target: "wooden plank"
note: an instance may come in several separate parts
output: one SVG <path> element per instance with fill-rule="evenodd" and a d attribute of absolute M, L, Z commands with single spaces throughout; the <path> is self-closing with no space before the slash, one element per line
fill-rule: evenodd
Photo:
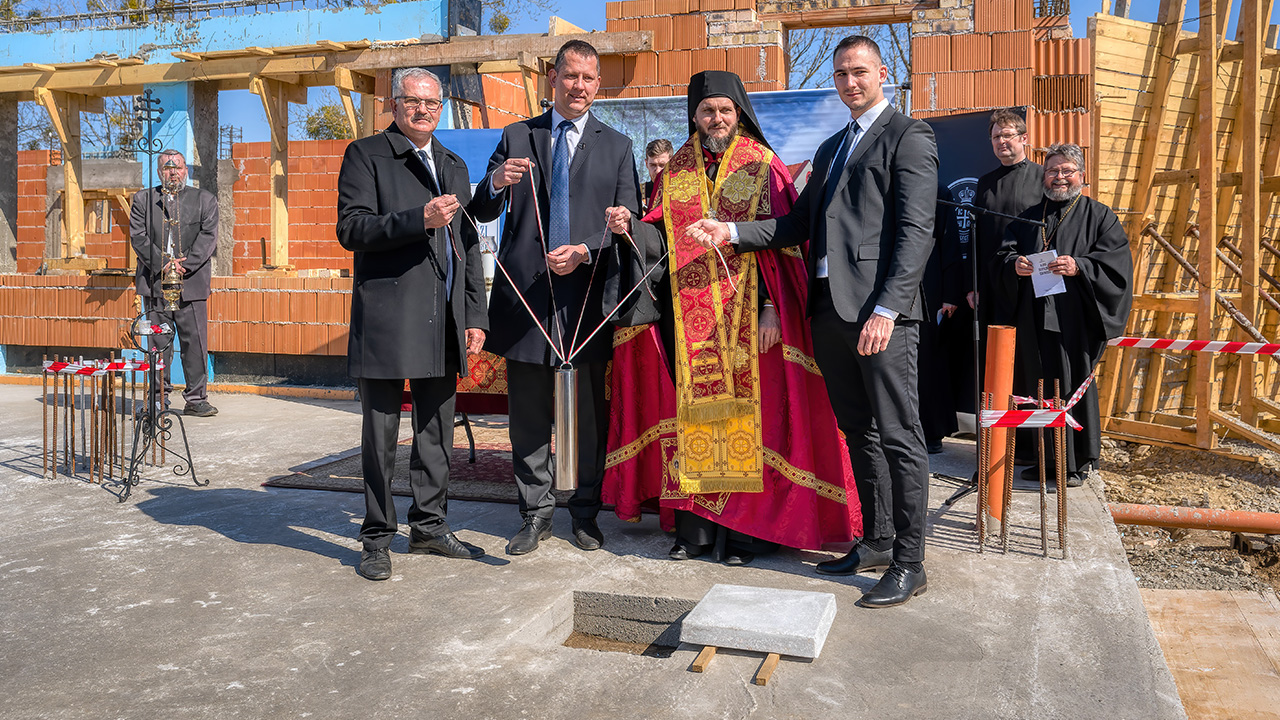
<path fill-rule="evenodd" d="M 361 137 L 361 123 L 355 109 L 354 102 L 351 92 L 345 89 L 339 89 L 338 91 L 352 138 L 357 138 Z"/>
<path fill-rule="evenodd" d="M 1228 591 L 1141 589 L 1141 594 L 1154 632 L 1179 689 L 1179 693 L 1188 716 L 1203 720 L 1273 718 L 1280 703 L 1280 685 L 1274 660 L 1255 631 L 1254 626 L 1268 628 L 1274 621 L 1274 602 L 1240 602 L 1236 593 Z"/>
<path fill-rule="evenodd" d="M 1104 421 L 1104 431 L 1110 433 L 1117 433 L 1129 436 L 1152 439 L 1183 446 L 1193 446 L 1195 439 L 1195 433 L 1160 424 L 1116 417 L 1112 417 Z"/>
<path fill-rule="evenodd" d="M 716 646 L 705 646 L 695 659 L 692 664 L 690 669 L 694 672 L 700 673 L 705 672 L 711 661 L 713 660 L 717 650 Z"/>
<path fill-rule="evenodd" d="M 754 684 L 760 686 L 766 686 L 781 659 L 779 653 L 768 653 L 758 670 L 753 679 Z"/>
<path fill-rule="evenodd" d="M 1229 431 L 1233 432 L 1247 440 L 1275 451 L 1280 452 L 1280 437 L 1274 436 L 1251 425 L 1236 417 L 1212 409 L 1210 414 L 1211 420 L 1227 427 Z"/>
<path fill-rule="evenodd" d="M 1199 293 L 1145 293 L 1134 296 L 1133 309 L 1160 312 L 1194 314 L 1199 308 Z"/>
<path fill-rule="evenodd" d="M 1262 140 L 1260 116 L 1262 38 L 1264 18 L 1261 14 L 1263 0 L 1243 0 L 1237 28 L 1238 36 L 1243 40 L 1244 56 L 1241 63 L 1241 80 L 1242 112 L 1238 122 L 1236 135 L 1242 141 L 1232 144 L 1241 148 L 1242 178 L 1240 218 L 1241 282 L 1241 311 L 1258 325 L 1258 291 L 1259 274 L 1261 181 L 1260 177 L 1261 159 L 1260 152 Z M 1239 392 L 1239 409 L 1244 422 L 1256 425 L 1257 409 L 1253 401 L 1256 388 L 1256 363 L 1252 354 L 1239 357 L 1239 373 L 1243 380 Z M 1226 232 L 1220 231 L 1217 238 Z"/>
<path fill-rule="evenodd" d="M 1198 96 L 1200 109 L 1198 119 L 1199 168 L 1219 168 L 1214 132 L 1218 125 L 1217 43 L 1221 21 L 1213 0 L 1200 0 L 1199 36 L 1201 45 L 1198 68 Z M 1197 214 L 1198 225 L 1205 230 L 1198 241 L 1201 251 L 1197 253 L 1199 275 L 1202 281 L 1212 287 L 1216 276 L 1216 254 L 1211 250 L 1214 243 L 1208 230 L 1217 227 L 1217 173 L 1205 171 L 1199 176 L 1199 202 Z M 1197 425 L 1197 446 L 1204 449 L 1216 447 L 1217 437 L 1212 430 L 1210 413 L 1216 406 L 1217 391 L 1213 380 L 1213 361 L 1211 357 L 1196 357 L 1195 393 Z M 1212 340 L 1215 303 L 1212 293 L 1202 292 L 1200 298 L 1199 311 L 1196 316 L 1196 340 Z"/>
<path fill-rule="evenodd" d="M 286 267 L 289 261 L 288 202 L 288 100 L 284 84 L 272 78 L 254 77 L 249 90 L 261 98 L 272 140 L 269 161 L 268 181 L 271 192 L 269 198 L 270 215 L 267 264 L 276 267 Z"/>
<path fill-rule="evenodd" d="M 368 137 L 376 133 L 376 118 L 378 106 L 378 99 L 370 94 L 361 94 L 361 118 L 362 124 L 360 137 Z"/>
<path fill-rule="evenodd" d="M 603 55 L 644 52 L 653 50 L 652 31 L 630 31 L 626 32 L 597 32 L 556 36 L 536 35 L 470 36 L 453 38 L 445 42 L 366 50 L 355 53 L 350 58 L 345 55 L 335 57 L 335 61 L 353 70 L 372 70 L 411 66 L 425 66 L 483 62 L 515 59 L 520 51 L 524 51 L 536 57 L 554 57 L 562 45 L 572 39 L 582 40 L 591 44 Z"/>

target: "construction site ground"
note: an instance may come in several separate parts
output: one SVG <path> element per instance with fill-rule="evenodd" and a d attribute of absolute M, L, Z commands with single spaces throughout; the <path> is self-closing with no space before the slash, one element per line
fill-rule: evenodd
<path fill-rule="evenodd" d="M 633 525 L 602 514 L 606 546 L 589 554 L 570 545 L 566 511 L 557 511 L 554 537 L 531 556 L 507 557 L 503 547 L 520 524 L 515 506 L 495 503 L 451 502 L 448 516 L 457 535 L 489 552 L 480 562 L 407 554 L 406 527 L 392 545 L 393 577 L 377 584 L 358 577 L 357 531 L 365 509 L 360 494 L 261 487 L 267 479 L 358 446 L 360 416 L 355 401 L 215 395 L 219 416 L 186 420 L 202 488 L 153 466 L 127 503 L 116 503 L 117 486 L 89 484 L 84 478 L 42 478 L 39 387 L 0 384 L 0 491 L 9 514 L 0 532 L 0 718 L 342 718 L 409 714 L 435 718 L 851 718 L 1185 718 L 1171 666 L 1196 668 L 1193 656 L 1167 664 L 1141 592 L 1097 483 L 1069 491 L 1069 559 L 1041 556 L 1036 495 L 1015 495 L 1008 553 L 975 545 L 973 495 L 944 512 L 939 505 L 956 487 L 935 477 L 927 525 L 929 591 L 902 607 L 872 611 L 855 605 L 877 576 L 828 577 L 815 574 L 814 564 L 839 552 L 785 550 L 742 568 L 665 558 L 671 542 L 651 516 Z M 762 655 L 724 650 L 704 674 L 689 672 L 697 646 L 649 656 L 563 646 L 574 627 L 574 591 L 698 600 L 715 582 L 834 593 L 839 611 L 821 656 L 811 663 L 785 657 L 767 687 L 750 683 Z M 973 443 L 948 439 L 944 453 L 930 457 L 935 472 L 967 478 L 973 463 Z M 1183 617 L 1179 597 L 1166 597 L 1166 618 Z M 1214 625 L 1201 619 L 1196 632 L 1208 638 Z M 1244 677 L 1227 666 L 1226 681 Z"/>

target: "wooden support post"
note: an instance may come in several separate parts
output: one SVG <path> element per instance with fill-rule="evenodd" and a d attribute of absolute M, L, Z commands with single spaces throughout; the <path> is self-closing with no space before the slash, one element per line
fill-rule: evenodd
<path fill-rule="evenodd" d="M 1265 0 L 1243 0 L 1237 31 L 1245 47 L 1241 68 L 1242 113 L 1237 116 L 1237 142 L 1232 144 L 1243 147 L 1243 171 L 1242 201 L 1239 219 L 1242 258 L 1241 269 L 1241 312 L 1257 326 L 1261 326 L 1258 309 L 1259 255 L 1260 228 L 1261 128 L 1260 120 L 1262 31 L 1266 20 L 1261 12 Z M 1253 401 L 1257 379 L 1255 356 L 1242 354 L 1239 358 L 1240 389 L 1239 408 L 1243 420 L 1251 425 L 1256 424 L 1257 412 Z"/>
<path fill-rule="evenodd" d="M 255 77 L 250 82 L 250 90 L 261 97 L 271 137 L 271 153 L 269 166 L 270 196 L 270 229 L 267 265 L 283 268 L 289 264 L 288 231 L 288 100 L 284 83 L 271 78 Z"/>
<path fill-rule="evenodd" d="M 361 111 L 362 131 L 360 137 L 368 137 L 376 133 L 376 117 L 378 113 L 378 98 L 371 94 L 361 94 Z"/>
<path fill-rule="evenodd" d="M 517 63 L 521 70 L 524 87 L 529 110 L 529 117 L 536 117 L 542 113 L 537 90 L 539 79 L 539 68 L 538 59 L 530 53 L 521 50 L 517 58 Z"/>
<path fill-rule="evenodd" d="M 1210 233 L 1217 228 L 1218 161 L 1216 135 L 1218 120 L 1218 45 L 1221 23 L 1215 0 L 1200 0 L 1199 36 L 1200 44 L 1197 85 L 1198 101 L 1199 193 L 1198 222 L 1203 231 L 1198 243 L 1200 249 L 1197 254 L 1199 275 L 1203 284 L 1199 291 L 1199 300 L 1195 326 L 1196 340 L 1213 341 L 1215 300 L 1213 290 L 1216 280 L 1216 256 L 1213 251 L 1215 242 Z M 1217 444 L 1212 415 L 1217 405 L 1214 378 L 1214 362 L 1211 356 L 1197 358 L 1195 378 L 1196 444 L 1203 449 L 1213 449 Z"/>
<path fill-rule="evenodd" d="M 362 132 L 362 124 L 355 108 L 352 92 L 358 90 L 356 79 L 351 71 L 340 67 L 334 69 L 334 84 L 338 91 L 353 140 L 363 137 Z M 362 87 L 369 83 L 361 83 Z"/>
<path fill-rule="evenodd" d="M 62 235 L 61 252 L 63 258 L 85 253 L 85 226 L 82 176 L 81 135 L 80 117 L 82 96 L 71 93 L 50 91 L 43 88 L 37 88 L 34 92 L 35 98 L 44 108 L 59 139 L 62 149 L 62 164 L 64 171 L 64 188 L 62 214 Z"/>

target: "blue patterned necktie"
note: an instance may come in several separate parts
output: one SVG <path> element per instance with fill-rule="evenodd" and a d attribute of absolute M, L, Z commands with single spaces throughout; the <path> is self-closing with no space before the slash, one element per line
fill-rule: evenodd
<path fill-rule="evenodd" d="M 548 251 L 552 251 L 570 243 L 569 175 L 570 163 L 567 134 L 573 123 L 568 120 L 564 120 L 557 126 L 552 166 L 552 180 L 550 194 L 550 227 Z"/>

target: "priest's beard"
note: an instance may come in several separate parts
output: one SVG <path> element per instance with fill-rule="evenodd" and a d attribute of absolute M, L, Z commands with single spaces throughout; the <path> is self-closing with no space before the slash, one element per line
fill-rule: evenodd
<path fill-rule="evenodd" d="M 174 194 L 178 192 L 182 185 L 181 179 L 169 179 L 167 178 L 162 181 L 162 187 L 164 191 L 170 194 Z"/>
<path fill-rule="evenodd" d="M 1079 185 L 1054 188 L 1055 187 L 1046 187 L 1044 193 L 1047 198 L 1052 201 L 1060 202 L 1074 199 L 1082 193 L 1083 188 L 1083 184 Z"/>
<path fill-rule="evenodd" d="M 735 124 L 730 130 L 730 132 L 722 137 L 710 137 L 699 130 L 699 140 L 703 148 L 712 153 L 718 155 L 726 151 L 738 134 L 738 126 Z"/>

